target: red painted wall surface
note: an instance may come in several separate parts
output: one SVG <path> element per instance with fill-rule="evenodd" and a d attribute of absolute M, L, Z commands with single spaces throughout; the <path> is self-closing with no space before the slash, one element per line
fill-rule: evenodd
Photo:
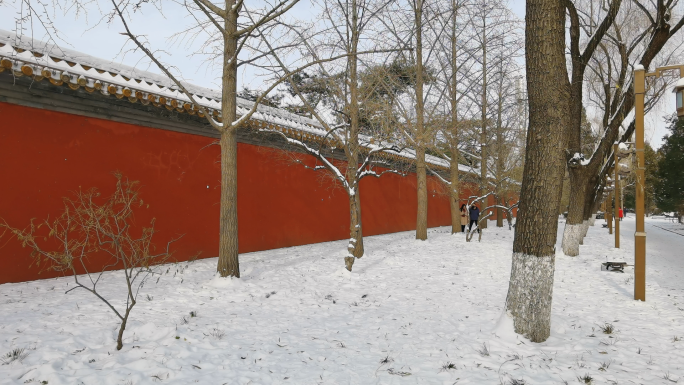
<path fill-rule="evenodd" d="M 57 216 L 62 207 L 61 198 L 78 189 L 95 187 L 107 195 L 112 192 L 115 180 L 111 173 L 117 170 L 131 179 L 142 182 L 141 196 L 151 207 L 136 215 L 136 222 L 145 226 L 151 217 L 156 217 L 156 244 L 161 245 L 181 234 L 185 234 L 174 246 L 174 259 L 185 260 L 201 252 L 200 257 L 216 257 L 218 248 L 218 225 L 220 182 L 219 149 L 212 138 L 126 124 L 4 103 L 0 103 L 0 208 L 0 217 L 13 227 L 25 227 L 33 217 L 40 219 Z M 286 164 L 274 149 L 239 143 L 238 200 L 240 253 L 348 238 L 348 201 L 344 191 L 321 182 L 317 174 L 300 166 Z M 364 236 L 415 229 L 416 220 L 416 176 L 385 175 L 381 178 L 368 178 L 360 182 Z M 54 272 L 39 273 L 38 267 L 32 267 L 28 249 L 22 248 L 16 240 L 6 236 L 0 239 L 0 283 L 23 281 L 56 276 Z M 450 225 L 449 202 L 437 180 L 429 178 L 428 226 Z M 470 195 L 470 191 L 463 191 L 463 197 Z"/>

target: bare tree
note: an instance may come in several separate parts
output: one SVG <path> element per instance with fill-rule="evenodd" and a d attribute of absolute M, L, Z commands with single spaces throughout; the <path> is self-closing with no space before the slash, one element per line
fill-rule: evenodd
<path fill-rule="evenodd" d="M 332 181 L 343 188 L 349 199 L 350 225 L 350 236 L 345 263 L 347 270 L 351 271 L 355 260 L 364 256 L 359 182 L 368 176 L 379 177 L 387 173 L 403 173 L 396 168 L 391 156 L 397 157 L 403 150 L 393 143 L 390 127 L 395 120 L 391 111 L 393 89 L 387 87 L 395 83 L 387 78 L 397 75 L 390 70 L 401 70 L 388 62 L 394 49 L 383 49 L 373 28 L 390 0 L 364 0 L 332 1 L 322 0 L 318 3 L 322 11 L 318 27 L 324 31 L 318 34 L 313 28 L 307 33 L 291 29 L 298 36 L 302 56 L 318 63 L 315 76 L 291 76 L 288 80 L 289 91 L 300 100 L 296 109 L 306 112 L 320 124 L 320 135 L 308 140 L 267 129 L 261 130 L 278 134 L 291 145 L 316 159 L 316 164 L 308 165 L 293 153 L 288 154 L 295 162 L 300 163 L 314 171 L 326 172 Z M 291 73 L 284 62 L 276 58 L 274 64 L 286 73 Z M 333 160 L 341 149 L 346 163 Z M 343 65 L 328 58 L 336 56 L 344 56 Z M 378 58 L 384 58 L 380 64 L 375 64 Z M 369 45 L 368 50 L 363 50 L 364 44 Z M 271 50 L 269 41 L 263 41 Z"/>
<path fill-rule="evenodd" d="M 459 104 L 466 97 L 467 90 L 462 82 L 473 63 L 469 59 L 467 43 L 468 39 L 465 26 L 467 19 L 466 1 L 458 0 L 451 0 L 447 7 L 445 4 L 445 11 L 438 14 L 437 20 L 443 27 L 445 31 L 441 39 L 437 39 L 438 51 L 436 55 L 439 71 L 438 81 L 443 81 L 442 88 L 448 102 L 447 109 L 444 113 L 445 119 L 439 134 L 442 138 L 437 138 L 435 144 L 437 148 L 433 148 L 438 154 L 449 162 L 450 176 L 448 181 L 438 175 L 447 186 L 449 193 L 450 208 L 452 228 L 452 234 L 461 232 L 460 191 L 459 165 L 461 160 L 459 138 L 463 118 L 459 116 Z M 441 148 L 440 143 L 445 145 Z"/>
<path fill-rule="evenodd" d="M 142 4 L 126 0 L 122 2 L 112 1 L 114 12 L 123 25 L 127 37 L 167 76 L 173 81 L 180 90 L 220 134 L 221 156 L 221 200 L 219 257 L 217 270 L 221 277 L 239 277 L 237 203 L 237 131 L 246 126 L 250 119 L 258 110 L 258 106 L 274 90 L 292 75 L 320 63 L 318 61 L 306 63 L 286 73 L 279 73 L 273 77 L 264 91 L 256 98 L 247 112 L 237 117 L 237 70 L 243 66 L 258 66 L 262 59 L 268 69 L 271 58 L 281 56 L 293 47 L 290 43 L 277 44 L 271 42 L 265 50 L 263 42 L 280 40 L 276 29 L 285 22 L 280 19 L 300 0 L 286 0 L 264 3 L 264 8 L 251 8 L 241 0 L 226 0 L 221 7 L 208 0 L 195 0 L 183 3 L 185 8 L 198 22 L 196 28 L 208 42 L 205 46 L 216 51 L 216 47 L 220 48 L 215 58 L 221 63 L 221 111 L 209 111 L 161 61 L 155 56 L 155 52 L 144 39 L 133 32 L 127 22 L 127 15 L 137 10 Z M 250 53 L 251 57 L 240 59 L 243 53 Z M 322 60 L 329 61 L 340 59 L 336 57 Z"/>
<path fill-rule="evenodd" d="M 494 154 L 489 149 L 492 135 L 489 129 L 490 123 L 496 121 L 496 117 L 488 111 L 492 98 L 490 86 L 491 77 L 501 70 L 502 60 L 506 60 L 509 66 L 511 62 L 507 60 L 517 55 L 516 50 L 520 49 L 519 35 L 515 32 L 517 20 L 502 1 L 478 0 L 470 8 L 470 24 L 473 30 L 473 41 L 475 46 L 471 54 L 480 67 L 478 87 L 480 92 L 478 103 L 480 108 L 480 119 L 481 123 L 479 137 L 480 156 L 482 160 L 480 164 L 480 195 L 484 195 L 490 188 L 490 170 L 489 163 Z M 487 227 L 486 220 L 482 226 Z"/>
<path fill-rule="evenodd" d="M 563 129 L 567 122 L 567 110 L 569 106 L 569 97 L 565 67 L 565 5 L 563 0 L 528 0 L 526 7 L 526 21 L 525 46 L 527 90 L 529 107 L 529 121 L 525 162 L 518 215 L 514 240 L 511 273 L 505 311 L 513 320 L 515 332 L 525 336 L 535 343 L 546 340 L 550 333 L 550 321 L 555 260 L 555 245 L 558 222 L 557 218 L 559 199 L 549 199 L 549 192 L 560 191 L 564 169 L 563 152 Z"/>
<path fill-rule="evenodd" d="M 624 119 L 631 120 L 629 112 L 633 109 L 632 69 L 638 64 L 647 68 L 655 59 L 662 65 L 672 61 L 677 47 L 672 45 L 666 54 L 659 55 L 663 48 L 684 23 L 684 16 L 680 18 L 672 29 L 670 23 L 677 1 L 669 0 L 648 4 L 636 1 L 628 4 L 615 0 L 601 13 L 590 7 L 590 13 L 568 2 L 568 8 L 571 24 L 571 46 L 572 70 L 570 123 L 566 130 L 567 149 L 566 156 L 570 178 L 570 198 L 568 216 L 563 238 L 563 249 L 566 255 L 578 256 L 579 248 L 598 205 L 597 200 L 607 170 L 606 163 L 613 164 L 609 155 L 616 140 L 627 141 L 628 136 L 618 139 Z M 585 159 L 582 153 L 582 127 L 581 122 L 583 93 L 588 90 L 589 100 L 603 110 L 600 140 L 591 152 L 589 159 Z M 652 107 L 664 90 L 666 84 L 651 84 L 650 89 L 654 97 L 649 98 L 647 108 Z M 586 46 L 582 53 L 579 47 L 583 42 Z M 589 69 L 589 76 L 584 74 Z"/>
<path fill-rule="evenodd" d="M 520 79 L 519 69 L 516 61 L 523 47 L 522 38 L 516 33 L 519 25 L 515 19 L 508 17 L 504 25 L 508 29 L 505 38 L 498 39 L 499 47 L 495 46 L 491 56 L 494 60 L 491 76 L 491 84 L 493 104 L 492 109 L 493 143 L 492 150 L 489 155 L 493 164 L 490 173 L 493 177 L 494 188 L 497 205 L 497 227 L 503 227 L 503 215 L 506 210 L 504 205 L 508 195 L 519 192 L 519 176 L 517 172 L 522 165 L 524 145 L 520 146 L 519 136 L 520 132 L 517 128 L 521 121 L 518 111 L 518 101 L 521 97 L 516 86 L 516 80 Z"/>
<path fill-rule="evenodd" d="M 424 94 L 425 76 L 425 72 L 423 54 L 423 33 L 425 20 L 424 15 L 424 0 L 412 0 L 412 10 L 414 19 L 415 35 L 415 69 L 416 73 L 415 86 L 415 119 L 414 135 L 416 166 L 417 188 L 417 206 L 416 239 L 423 240 L 427 240 L 427 218 L 428 210 L 427 183 L 425 153 L 426 143 L 428 139 L 425 124 L 425 98 Z"/>
<path fill-rule="evenodd" d="M 11 227 L 6 223 L 0 223 L 0 228 L 5 228 L 21 242 L 23 247 L 28 247 L 37 265 L 42 265 L 44 269 L 71 274 L 76 285 L 65 293 L 80 289 L 88 291 L 108 306 L 120 321 L 119 331 L 117 337 L 117 350 L 121 350 L 123 343 L 123 334 L 132 309 L 136 304 L 139 291 L 150 278 L 161 273 L 157 268 L 171 256 L 170 245 L 174 240 L 168 242 L 164 250 L 157 253 L 152 242 L 155 220 L 151 220 L 150 225 L 139 230 L 135 226 L 134 214 L 136 209 L 144 208 L 145 204 L 139 195 L 139 183 L 115 174 L 117 181 L 114 193 L 101 203 L 101 193 L 96 189 L 75 192 L 75 198 L 63 198 L 64 208 L 61 214 L 53 220 L 47 219 L 36 225 L 33 221 L 24 229 Z M 121 268 L 123 275 L 122 285 L 126 291 L 126 300 L 123 310 L 117 309 L 112 300 L 104 297 L 98 290 L 98 285 L 101 281 L 106 270 Z M 88 260 L 94 257 L 107 259 L 99 271 L 91 271 L 91 266 Z M 43 226 L 48 232 L 46 237 L 40 229 Z"/>
<path fill-rule="evenodd" d="M 387 32 L 387 40 L 393 39 L 397 47 L 412 47 L 410 51 L 403 53 L 402 60 L 412 64 L 412 90 L 404 95 L 406 97 L 396 99 L 394 107 L 400 118 L 395 128 L 408 147 L 413 148 L 417 183 L 417 206 L 416 239 L 427 240 L 427 215 L 428 211 L 426 151 L 433 143 L 443 117 L 439 108 L 444 99 L 444 93 L 439 90 L 436 80 L 436 53 L 440 45 L 438 41 L 443 35 L 448 23 L 438 22 L 437 17 L 443 10 L 434 2 L 426 2 L 422 0 L 409 0 L 405 1 L 397 1 L 391 12 L 393 17 L 387 20 L 382 20 Z"/>

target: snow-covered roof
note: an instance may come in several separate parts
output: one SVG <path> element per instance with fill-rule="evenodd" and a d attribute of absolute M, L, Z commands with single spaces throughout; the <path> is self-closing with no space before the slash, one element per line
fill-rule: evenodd
<path fill-rule="evenodd" d="M 127 97 L 129 101 L 166 107 L 170 110 L 175 109 L 180 112 L 201 113 L 198 106 L 193 105 L 188 97 L 182 93 L 174 83 L 165 76 L 98 58 L 73 50 L 60 47 L 54 44 L 36 40 L 0 29 L 0 55 L 3 69 L 13 70 L 16 75 L 34 76 L 38 80 L 47 80 L 56 85 L 66 85 L 73 89 L 83 87 L 90 92 L 98 91 L 105 95 L 111 94 L 120 98 Z M 253 119 L 266 121 L 273 124 L 304 131 L 322 130 L 318 122 L 280 109 L 260 105 Z M 182 84 L 195 97 L 196 101 L 215 116 L 220 117 L 221 106 L 220 101 L 221 95 L 219 91 L 187 83 Z M 237 112 L 239 116 L 249 111 L 254 103 L 238 97 Z"/>
<path fill-rule="evenodd" d="M 12 71 L 15 76 L 31 76 L 37 81 L 48 81 L 55 85 L 63 85 L 75 90 L 82 87 L 88 92 L 99 92 L 107 96 L 112 95 L 120 99 L 124 98 L 133 103 L 151 104 L 158 107 L 203 117 L 200 107 L 194 104 L 168 77 L 92 56 L 73 50 L 60 47 L 54 44 L 36 40 L 8 31 L 0 29 L 0 72 L 7 70 Z M 262 126 L 266 124 L 288 134 L 296 133 L 308 137 L 314 136 L 325 137 L 326 131 L 318 121 L 292 113 L 288 111 L 259 104 L 257 111 L 252 117 L 252 121 L 258 121 Z M 217 119 L 221 120 L 221 95 L 220 91 L 183 82 L 183 86 L 192 94 L 196 101 Z M 407 149 L 400 151 L 385 150 L 389 156 L 415 160 L 415 152 Z M 237 115 L 241 116 L 253 107 L 253 102 L 239 97 L 237 103 Z M 449 162 L 441 158 L 426 154 L 426 161 L 433 166 L 449 168 Z M 372 149 L 377 146 L 369 137 L 361 137 L 362 146 Z M 473 169 L 464 165 L 459 165 L 459 171 L 472 173 Z"/>

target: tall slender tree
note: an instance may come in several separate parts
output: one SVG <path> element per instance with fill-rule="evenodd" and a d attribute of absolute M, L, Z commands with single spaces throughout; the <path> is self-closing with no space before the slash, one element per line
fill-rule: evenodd
<path fill-rule="evenodd" d="M 128 22 L 130 14 L 139 10 L 143 3 L 112 0 L 113 12 L 112 17 L 120 19 L 126 35 L 178 88 L 220 134 L 221 160 L 221 188 L 219 254 L 217 270 L 221 277 L 240 277 L 238 253 L 238 229 L 237 174 L 238 170 L 237 143 L 238 130 L 245 127 L 264 99 L 277 87 L 292 75 L 320 63 L 316 61 L 309 62 L 288 73 L 277 74 L 262 93 L 255 98 L 248 110 L 239 117 L 237 111 L 238 68 L 251 65 L 258 65 L 259 61 L 277 57 L 285 49 L 290 48 L 288 44 L 272 44 L 265 51 L 260 43 L 268 33 L 283 22 L 280 18 L 293 8 L 300 0 L 281 0 L 272 5 L 266 4 L 264 8 L 251 7 L 242 0 L 225 0 L 221 6 L 209 0 L 195 0 L 183 3 L 184 8 L 198 23 L 188 30 L 199 34 L 207 40 L 202 46 L 216 56 L 221 68 L 221 111 L 210 111 L 201 104 L 195 95 L 188 90 L 178 75 L 173 73 L 167 65 L 163 64 L 155 54 L 156 50 L 142 37 L 134 33 Z M 280 40 L 271 35 L 266 39 Z M 323 61 L 335 60 L 339 58 L 327 58 Z M 243 58 L 249 53 L 251 57 Z M 155 0 L 153 4 L 160 5 Z"/>
<path fill-rule="evenodd" d="M 394 90 L 387 89 L 386 85 L 396 83 L 385 79 L 396 74 L 397 67 L 386 62 L 395 50 L 381 48 L 376 44 L 363 51 L 363 40 L 379 43 L 371 28 L 391 0 L 357 0 L 337 1 L 321 0 L 319 4 L 321 9 L 320 26 L 325 32 L 311 36 L 292 27 L 298 37 L 302 55 L 318 63 L 316 79 L 291 76 L 288 82 L 292 94 L 299 98 L 299 108 L 317 120 L 327 134 L 313 142 L 287 136 L 279 132 L 288 143 L 316 158 L 316 164 L 308 167 L 315 171 L 325 171 L 332 177 L 332 181 L 342 186 L 348 197 L 350 217 L 350 237 L 345 258 L 345 267 L 351 272 L 355 260 L 364 256 L 360 192 L 360 181 L 368 176 L 379 177 L 385 173 L 397 172 L 382 154 L 387 150 L 400 151 L 391 141 L 387 119 L 394 120 L 387 110 L 391 102 L 383 100 L 382 94 L 391 98 Z M 330 159 L 337 149 L 343 150 L 346 165 Z M 276 63 L 286 74 L 291 72 L 282 60 L 276 59 Z M 372 65 L 379 55 L 385 57 L 384 65 Z M 328 59 L 343 56 L 343 65 Z M 312 100 L 320 100 L 319 105 L 312 104 Z M 271 43 L 264 41 L 270 51 Z M 386 166 L 383 171 L 378 166 Z M 319 94 L 312 98 L 311 94 Z"/>
<path fill-rule="evenodd" d="M 507 315 L 513 319 L 515 332 L 525 336 L 534 342 L 542 342 L 549 337 L 555 261 L 555 245 L 558 222 L 557 218 L 559 199 L 549 199 L 549 191 L 560 191 L 564 170 L 563 147 L 563 129 L 567 123 L 567 109 L 569 105 L 568 79 L 565 70 L 565 5 L 563 0 L 527 0 L 526 12 L 525 47 L 527 90 L 530 115 L 527 136 L 526 154 L 519 208 L 513 247 L 512 266 L 506 305 Z"/>

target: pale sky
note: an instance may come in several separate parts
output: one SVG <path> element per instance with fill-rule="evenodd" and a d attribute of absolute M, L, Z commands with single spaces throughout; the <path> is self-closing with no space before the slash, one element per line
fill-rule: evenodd
<path fill-rule="evenodd" d="M 162 57 L 166 63 L 174 65 L 186 81 L 205 87 L 218 88 L 217 73 L 203 64 L 203 58 L 189 54 L 195 51 L 196 45 L 180 44 L 169 39 L 174 34 L 193 24 L 193 20 L 174 2 L 164 2 L 166 8 L 162 10 L 163 14 L 151 8 L 147 8 L 143 14 L 133 15 L 130 26 L 136 35 L 146 35 L 153 48 L 166 51 Z M 50 15 L 63 40 L 57 40 L 58 44 L 94 56 L 158 73 L 156 66 L 151 66 L 142 54 L 129 52 L 123 48 L 126 38 L 118 33 L 124 30 L 117 18 L 113 23 L 100 22 L 100 17 L 93 3 L 88 14 L 75 15 L 74 10 L 69 10 L 66 15 L 59 12 Z M 674 110 L 669 92 L 655 111 L 651 112 L 646 118 L 646 140 L 656 147 L 660 147 L 662 137 L 666 132 L 661 116 Z M 17 0 L 0 1 L 0 29 L 15 31 L 17 27 L 15 20 L 22 2 Z M 310 17 L 312 7 L 308 0 L 303 0 L 291 11 L 295 17 L 306 19 Z M 24 34 L 30 35 L 32 30 L 35 39 L 46 40 L 45 29 L 38 25 L 30 25 L 24 24 Z M 524 20 L 525 0 L 509 0 L 509 6 L 520 18 Z M 252 83 L 254 76 L 252 71 L 240 73 L 242 84 Z M 110 2 L 100 0 L 102 9 L 110 10 Z"/>

